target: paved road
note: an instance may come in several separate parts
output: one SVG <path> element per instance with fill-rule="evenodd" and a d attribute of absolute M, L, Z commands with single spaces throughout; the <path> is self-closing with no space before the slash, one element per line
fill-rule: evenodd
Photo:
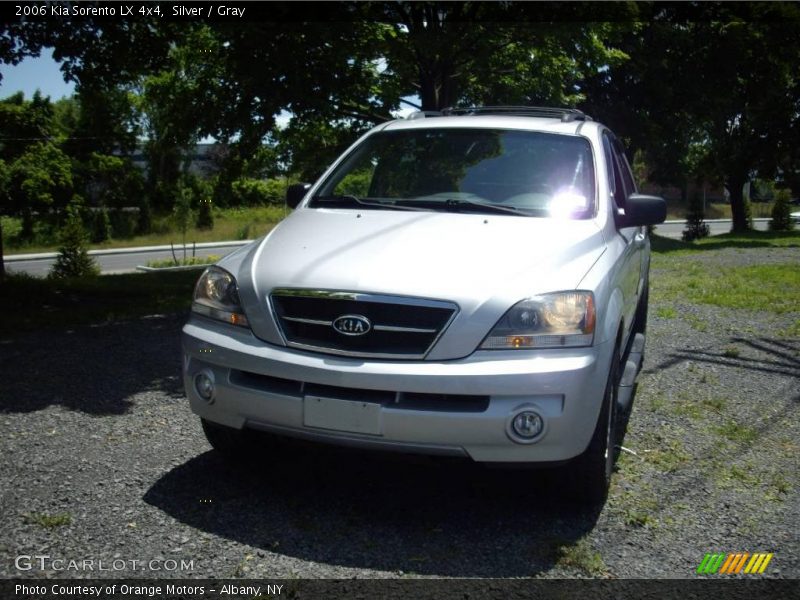
<path fill-rule="evenodd" d="M 154 248 L 119 249 L 121 250 L 92 252 L 103 273 L 135 272 L 137 265 L 145 265 L 148 261 L 168 259 L 172 257 L 171 251 L 162 247 Z M 45 276 L 49 271 L 55 259 L 53 253 L 38 255 L 30 255 L 24 260 L 17 260 L 12 257 L 6 257 L 5 265 L 8 270 L 28 273 L 35 276 Z M 211 254 L 222 256 L 226 255 L 245 242 L 224 242 L 219 245 L 201 245 L 196 252 L 197 256 L 207 256 Z M 672 221 L 657 226 L 657 234 L 666 237 L 680 239 L 684 226 L 684 222 Z M 730 221 L 708 221 L 712 236 L 729 232 L 731 226 Z M 768 219 L 755 219 L 754 223 L 755 229 L 764 230 L 768 228 Z"/>
<path fill-rule="evenodd" d="M 155 249 L 149 250 L 135 249 L 111 253 L 91 253 L 101 269 L 101 273 L 119 273 L 135 271 L 137 266 L 144 265 L 149 261 L 171 259 L 173 255 L 169 249 Z M 25 272 L 35 276 L 46 276 L 54 262 L 55 258 L 49 254 L 21 260 L 5 258 L 6 270 L 18 272 Z M 210 255 L 224 256 L 246 242 L 236 242 L 217 245 L 200 247 L 196 248 L 196 256 L 203 257 Z M 179 259 L 182 255 L 181 251 L 175 250 Z M 191 255 L 190 248 L 187 255 Z"/>
<path fill-rule="evenodd" d="M 679 239 L 685 226 L 684 222 L 671 221 L 657 226 L 656 233 L 664 237 Z M 731 229 L 731 220 L 714 220 L 708 222 L 711 235 L 717 235 L 729 233 Z M 767 231 L 770 219 L 753 219 L 753 225 L 756 230 Z"/>

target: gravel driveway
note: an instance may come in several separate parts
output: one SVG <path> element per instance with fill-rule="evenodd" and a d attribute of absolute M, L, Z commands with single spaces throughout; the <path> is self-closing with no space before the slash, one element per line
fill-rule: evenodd
<path fill-rule="evenodd" d="M 557 481 L 550 472 L 487 470 L 468 464 L 347 451 L 289 443 L 270 444 L 258 468 L 229 468 L 207 445 L 197 419 L 190 413 L 181 391 L 179 334 L 183 317 L 166 316 L 31 336 L 0 342 L 0 454 L 0 576 L 209 577 L 329 578 L 422 576 L 475 577 L 691 577 L 706 552 L 774 552 L 766 576 L 800 578 L 798 443 L 800 439 L 800 340 L 777 336 L 800 316 L 662 301 L 653 293 L 646 361 L 609 501 L 599 514 L 560 504 Z M 115 571 L 54 570 L 52 562 L 19 571 L 19 556 L 42 555 L 67 561 L 93 560 L 125 567 Z M 738 260 L 756 262 L 764 251 L 736 249 Z M 800 262 L 800 249 L 780 249 L 780 260 Z M 704 255 L 703 260 L 731 260 L 723 251 Z"/>

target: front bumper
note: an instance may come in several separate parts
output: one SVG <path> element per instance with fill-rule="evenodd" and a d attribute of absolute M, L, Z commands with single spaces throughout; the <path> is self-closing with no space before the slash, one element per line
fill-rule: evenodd
<path fill-rule="evenodd" d="M 236 428 L 248 427 L 327 443 L 431 454 L 467 456 L 478 462 L 550 462 L 571 459 L 585 450 L 594 431 L 606 384 L 611 349 L 609 343 L 589 348 L 551 349 L 536 351 L 479 351 L 466 358 L 449 361 L 395 361 L 346 358 L 302 352 L 265 343 L 246 329 L 192 315 L 182 332 L 184 385 L 193 411 L 206 420 Z M 311 419 L 310 394 L 311 389 L 326 390 L 321 395 L 363 402 L 375 429 L 364 433 L 360 428 L 320 422 L 319 412 Z M 511 415 L 522 407 L 532 408 L 545 419 L 545 431 L 536 443 L 520 444 L 511 440 L 506 429 Z M 198 396 L 193 378 L 202 371 L 211 374 L 216 385 L 212 403 Z M 424 407 L 384 400 L 396 391 L 431 399 Z M 449 401 L 437 406 L 435 394 L 451 398 L 481 398 L 484 404 L 464 406 Z"/>

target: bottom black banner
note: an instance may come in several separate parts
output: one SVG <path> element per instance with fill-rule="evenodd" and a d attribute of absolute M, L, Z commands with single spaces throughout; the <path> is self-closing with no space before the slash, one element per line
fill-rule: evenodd
<path fill-rule="evenodd" d="M 535 598 L 539 600 L 589 598 L 593 600 L 648 599 L 676 599 L 753 600 L 761 598 L 793 600 L 800 599 L 800 580 L 739 580 L 717 581 L 704 579 L 692 580 L 554 580 L 528 579 L 413 579 L 285 580 L 123 580 L 88 579 L 54 580 L 8 579 L 0 581 L 0 599 L 5 600 L 136 600 L 140 599 L 173 600 L 293 599 L 310 600 L 352 599 L 356 600 L 407 599 L 419 600 L 456 598 L 460 600 L 519 599 Z"/>

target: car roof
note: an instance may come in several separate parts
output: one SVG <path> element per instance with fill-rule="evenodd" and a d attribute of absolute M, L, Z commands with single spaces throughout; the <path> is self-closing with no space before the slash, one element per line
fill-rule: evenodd
<path fill-rule="evenodd" d="M 491 114 L 481 115 L 426 116 L 419 118 L 393 120 L 379 127 L 381 131 L 391 131 L 438 128 L 496 128 L 546 132 L 575 135 L 588 133 L 588 130 L 595 130 L 604 126 L 596 122 L 579 120 L 565 122 L 558 118 Z"/>

